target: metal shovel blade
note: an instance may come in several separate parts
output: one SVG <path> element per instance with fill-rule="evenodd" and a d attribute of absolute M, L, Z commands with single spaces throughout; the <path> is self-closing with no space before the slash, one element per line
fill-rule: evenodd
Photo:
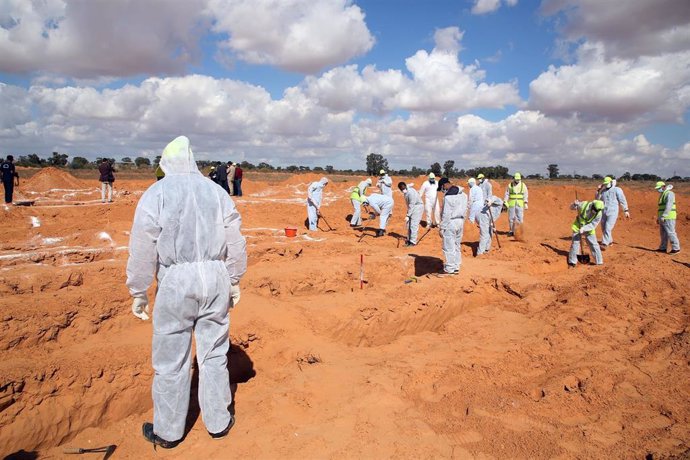
<path fill-rule="evenodd" d="M 590 255 L 588 254 L 578 254 L 577 257 L 578 262 L 584 264 L 589 264 L 590 262 Z"/>

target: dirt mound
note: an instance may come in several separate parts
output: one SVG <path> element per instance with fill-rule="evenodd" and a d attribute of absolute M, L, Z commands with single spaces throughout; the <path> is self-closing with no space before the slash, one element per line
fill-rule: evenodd
<path fill-rule="evenodd" d="M 53 190 L 80 190 L 88 187 L 84 182 L 76 178 L 67 172 L 53 167 L 48 167 L 40 171 L 25 182 L 22 186 L 23 189 L 38 192 L 47 192 Z"/>

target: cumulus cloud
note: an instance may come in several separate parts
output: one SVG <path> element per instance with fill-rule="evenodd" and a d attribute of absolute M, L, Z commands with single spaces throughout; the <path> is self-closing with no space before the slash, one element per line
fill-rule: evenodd
<path fill-rule="evenodd" d="M 552 66 L 530 83 L 530 106 L 548 113 L 568 116 L 575 112 L 586 118 L 602 118 L 617 121 L 643 120 L 648 121 L 681 121 L 684 113 L 690 105 L 690 51 L 655 56 L 645 56 L 634 59 L 624 59 L 606 60 L 601 45 L 594 46 L 586 43 L 582 45 L 578 62 L 572 65 Z"/>
<path fill-rule="evenodd" d="M 475 108 L 499 108 L 512 104 L 519 104 L 520 100 L 515 82 L 494 84 L 484 82 L 487 74 L 476 64 L 462 65 L 457 54 L 461 47 L 460 43 L 463 33 L 456 27 L 438 30 L 435 34 L 436 46 L 431 52 L 421 50 L 405 60 L 410 77 L 399 70 L 377 70 L 375 66 L 366 66 L 359 74 L 356 66 L 340 67 L 327 72 L 318 78 L 310 77 L 305 80 L 305 91 L 323 105 L 333 110 L 346 110 L 353 109 L 375 113 L 383 113 L 396 110 L 449 112 L 469 110 Z"/>
<path fill-rule="evenodd" d="M 0 71 L 11 73 L 44 72 L 86 78 L 106 76 L 126 76 L 144 73 L 178 73 L 198 58 L 199 14 L 203 0 L 190 0 L 182 2 L 171 2 L 164 0 L 139 1 L 135 0 L 69 0 L 39 1 L 7 0 L 2 3 L 0 17 Z"/>
<path fill-rule="evenodd" d="M 270 0 L 189 0 L 179 1 L 157 0 L 62 0 L 44 1 L 4 0 L 0 6 L 0 71 L 10 73 L 39 73 L 55 78 L 67 76 L 84 79 L 141 75 L 183 74 L 191 65 L 200 62 L 200 39 L 211 32 L 228 37 L 217 44 L 220 49 L 230 52 L 230 57 L 251 63 L 272 65 L 291 71 L 310 73 L 346 62 L 369 51 L 375 42 L 365 23 L 363 11 L 349 0 L 289 0 L 278 2 Z M 222 61 L 228 57 L 220 54 Z"/>
<path fill-rule="evenodd" d="M 518 2 L 518 0 L 503 0 L 503 2 L 500 0 L 475 0 L 474 4 L 471 10 L 471 14 L 479 15 L 491 13 L 497 11 L 500 7 L 502 3 L 507 6 L 511 7 L 516 5 Z"/>
<path fill-rule="evenodd" d="M 227 34 L 229 38 L 220 45 L 240 59 L 255 64 L 269 64 L 291 71 L 306 73 L 314 73 L 325 68 L 342 63 L 368 52 L 374 44 L 374 39 L 367 28 L 362 10 L 349 0 L 289 0 L 277 2 L 270 0 L 209 0 L 208 8 L 215 20 L 213 30 L 220 34 Z"/>
<path fill-rule="evenodd" d="M 628 121 L 637 123 L 668 122 L 681 122 L 690 105 L 690 7 L 685 0 L 643 0 L 632 2 L 581 0 L 544 0 L 541 10 L 546 15 L 562 15 L 561 37 L 557 41 L 558 46 L 574 47 L 573 60 L 566 65 L 550 67 L 530 83 L 529 107 L 552 115 L 569 116 L 576 114 L 586 120 Z"/>
<path fill-rule="evenodd" d="M 548 16 L 559 14 L 564 16 L 562 31 L 564 37 L 574 42 L 584 39 L 591 42 L 600 42 L 605 44 L 606 57 L 633 58 L 639 56 L 679 52 L 690 49 L 690 7 L 686 0 L 645 0 L 623 1 L 573 0 L 544 0 L 541 7 L 542 13 Z"/>

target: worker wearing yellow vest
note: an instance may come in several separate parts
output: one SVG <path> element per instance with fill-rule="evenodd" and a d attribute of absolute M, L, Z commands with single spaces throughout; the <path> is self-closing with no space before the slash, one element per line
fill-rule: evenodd
<path fill-rule="evenodd" d="M 350 197 L 354 210 L 350 223 L 350 227 L 358 227 L 362 225 L 361 212 L 361 200 L 367 195 L 365 195 L 367 188 L 372 185 L 372 178 L 368 178 L 365 180 L 360 182 L 357 187 L 353 188 L 351 192 Z"/>
<path fill-rule="evenodd" d="M 677 210 L 674 191 L 672 193 L 673 185 L 658 181 L 655 188 L 660 194 L 658 202 L 658 213 L 657 222 L 659 223 L 661 240 L 658 252 L 667 252 L 667 246 L 670 240 L 671 246 L 671 254 L 676 254 L 680 252 L 680 243 L 676 231 Z"/>
<path fill-rule="evenodd" d="M 524 210 L 528 210 L 528 190 L 526 185 L 522 182 L 520 172 L 514 174 L 514 179 L 508 186 L 504 198 L 504 202 L 508 209 L 509 215 L 509 236 L 513 236 L 515 229 L 515 223 L 522 224 L 524 216 Z"/>
<path fill-rule="evenodd" d="M 604 206 L 604 202 L 599 200 L 585 201 L 583 202 L 575 201 L 570 208 L 578 211 L 577 216 L 571 227 L 572 233 L 572 240 L 568 258 L 568 265 L 573 268 L 577 263 L 577 256 L 580 250 L 580 246 L 583 234 L 597 265 L 603 265 L 603 260 L 602 253 L 596 235 L 595 230 L 602 219 Z"/>

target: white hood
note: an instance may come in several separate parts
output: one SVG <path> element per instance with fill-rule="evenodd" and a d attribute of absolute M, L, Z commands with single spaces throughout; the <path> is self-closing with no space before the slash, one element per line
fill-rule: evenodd
<path fill-rule="evenodd" d="M 161 156 L 160 165 L 166 175 L 187 174 L 201 174 L 196 164 L 193 153 L 189 145 L 189 139 L 185 136 L 179 136 L 168 144 L 165 148 Z"/>

